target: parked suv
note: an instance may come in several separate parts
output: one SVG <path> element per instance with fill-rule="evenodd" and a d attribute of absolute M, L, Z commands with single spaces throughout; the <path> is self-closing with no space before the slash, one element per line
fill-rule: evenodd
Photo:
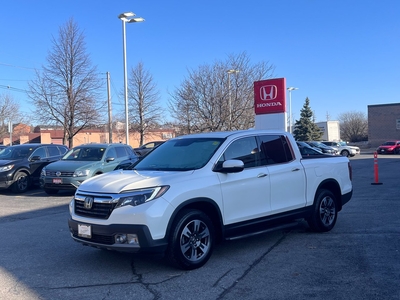
<path fill-rule="evenodd" d="M 345 142 L 336 142 L 326 141 L 322 141 L 322 143 L 328 146 L 332 147 L 337 148 L 340 155 L 348 157 L 352 157 L 358 154 L 360 154 L 360 148 L 355 146 L 350 146 Z"/>
<path fill-rule="evenodd" d="M 12 191 L 18 193 L 24 193 L 33 184 L 38 184 L 41 172 L 43 167 L 51 163 L 60 159 L 68 150 L 67 146 L 51 144 L 23 144 L 6 147 L 0 151 L 0 189 L 6 189 L 11 187 Z"/>
<path fill-rule="evenodd" d="M 75 190 L 85 180 L 93 176 L 108 172 L 114 170 L 121 162 L 129 160 L 135 161 L 139 160 L 132 148 L 128 145 L 118 143 L 114 144 L 98 143 L 91 143 L 78 146 L 70 150 L 61 160 L 48 165 L 42 171 L 40 179 L 41 186 L 47 194 L 56 194 L 60 190 Z"/>

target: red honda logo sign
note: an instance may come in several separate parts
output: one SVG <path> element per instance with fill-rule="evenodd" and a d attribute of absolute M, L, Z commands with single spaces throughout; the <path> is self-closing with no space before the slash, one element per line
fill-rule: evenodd
<path fill-rule="evenodd" d="M 281 113 L 286 111 L 286 82 L 285 78 L 277 78 L 279 79 L 274 79 L 259 81 L 254 82 L 254 86 L 255 110 L 256 115 L 263 114 L 277 113 Z"/>

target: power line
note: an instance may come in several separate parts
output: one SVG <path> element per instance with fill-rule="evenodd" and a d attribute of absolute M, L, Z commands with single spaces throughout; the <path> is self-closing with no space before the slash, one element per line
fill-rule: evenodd
<path fill-rule="evenodd" d="M 28 93 L 28 91 L 23 89 L 15 88 L 10 86 L 0 85 L 0 88 L 9 90 L 19 92 Z"/>

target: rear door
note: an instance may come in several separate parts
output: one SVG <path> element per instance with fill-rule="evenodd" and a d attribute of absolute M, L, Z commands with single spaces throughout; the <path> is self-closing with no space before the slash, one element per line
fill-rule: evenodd
<path fill-rule="evenodd" d="M 265 135 L 259 137 L 261 151 L 262 163 L 266 165 L 268 170 L 270 185 L 270 191 L 271 213 L 273 214 L 286 211 L 304 207 L 306 204 L 306 182 L 304 170 L 299 158 L 295 158 L 289 143 L 284 135 Z"/>

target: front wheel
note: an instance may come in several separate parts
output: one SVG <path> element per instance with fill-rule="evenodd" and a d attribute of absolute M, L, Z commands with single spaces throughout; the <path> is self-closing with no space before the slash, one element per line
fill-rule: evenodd
<path fill-rule="evenodd" d="M 337 214 L 336 199 L 333 193 L 328 190 L 322 189 L 317 192 L 315 199 L 314 209 L 311 217 L 307 219 L 308 224 L 314 231 L 321 232 L 326 232 L 331 230 L 335 225 L 337 218 Z"/>
<path fill-rule="evenodd" d="M 342 156 L 349 157 L 350 154 L 349 151 L 345 150 L 344 149 L 341 153 Z"/>
<path fill-rule="evenodd" d="M 167 251 L 167 257 L 172 264 L 182 269 L 189 270 L 201 267 L 207 262 L 211 255 L 213 250 L 215 236 L 213 223 L 207 215 L 201 211 L 197 210 L 184 210 L 178 214 L 173 224 L 171 234 L 169 238 L 169 243 Z"/>
<path fill-rule="evenodd" d="M 30 178 L 28 174 L 24 172 L 20 171 L 16 173 L 14 177 L 14 182 L 12 185 L 12 191 L 16 193 L 23 193 L 27 191 L 29 187 L 30 182 Z"/>

